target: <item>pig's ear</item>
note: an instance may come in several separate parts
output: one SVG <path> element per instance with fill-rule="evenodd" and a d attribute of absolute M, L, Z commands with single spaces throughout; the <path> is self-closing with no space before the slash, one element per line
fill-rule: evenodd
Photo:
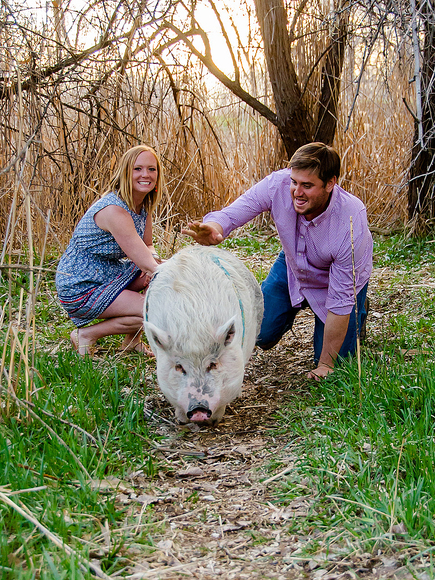
<path fill-rule="evenodd" d="M 154 342 L 156 345 L 164 350 L 170 349 L 172 345 L 172 341 L 170 335 L 164 331 L 160 329 L 153 324 L 149 322 L 144 322 L 144 329 L 148 338 L 150 342 Z"/>
<path fill-rule="evenodd" d="M 235 321 L 236 317 L 234 316 L 228 321 L 223 325 L 218 328 L 216 333 L 216 337 L 219 343 L 223 343 L 226 347 L 233 341 L 235 334 Z"/>

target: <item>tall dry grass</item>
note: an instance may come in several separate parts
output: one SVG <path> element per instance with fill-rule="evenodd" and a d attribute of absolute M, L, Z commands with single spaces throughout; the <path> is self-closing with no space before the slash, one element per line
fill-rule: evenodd
<path fill-rule="evenodd" d="M 342 83 L 340 114 L 335 144 L 342 157 L 342 172 L 341 183 L 344 188 L 358 196 L 366 205 L 370 224 L 387 231 L 404 225 L 407 221 L 407 187 L 414 128 L 414 121 L 405 104 L 414 102 L 414 87 L 409 81 L 412 76 L 413 57 L 403 51 L 397 52 L 397 47 L 392 43 L 386 45 L 386 39 L 380 39 L 374 50 L 360 86 L 358 80 L 361 69 L 361 46 L 356 35 L 348 49 Z"/>
<path fill-rule="evenodd" d="M 11 170 L 0 175 L 0 226 L 3 233 L 11 226 L 2 254 L 12 254 L 27 236 L 27 222 L 25 218 L 25 188 L 30 200 L 35 251 L 41 253 L 48 212 L 51 216 L 47 244 L 63 249 L 75 224 L 87 208 L 106 188 L 117 159 L 129 147 L 143 141 L 155 147 L 161 156 L 166 175 L 166 195 L 157 216 L 167 228 L 227 204 L 248 187 L 285 162 L 285 154 L 275 128 L 234 98 L 221 86 L 218 92 L 194 63 L 173 69 L 171 79 L 176 91 L 171 90 L 165 72 L 146 51 L 120 70 L 115 67 L 116 51 L 110 46 L 95 58 L 87 60 L 51 79 L 52 85 L 32 84 L 20 87 L 30 55 L 21 69 L 18 62 L 3 63 L 5 90 L 1 93 L 0 164 L 5 168 L 20 155 Z M 404 94 L 410 101 L 408 84 L 409 72 L 407 66 L 389 66 L 387 87 L 385 70 L 387 60 L 369 63 L 361 87 L 354 82 L 359 70 L 357 36 L 349 50 L 342 82 L 340 116 L 335 144 L 343 159 L 342 183 L 367 203 L 371 222 L 385 226 L 406 219 L 406 171 L 409 160 L 413 121 L 402 101 Z M 325 41 L 309 42 L 314 30 L 305 25 L 312 16 L 308 13 L 296 30 L 295 57 L 301 81 L 310 74 L 301 63 L 316 61 Z M 269 105 L 272 100 L 263 65 L 258 59 L 255 66 L 257 91 Z M 52 63 L 58 56 L 59 44 L 43 43 L 45 62 Z M 312 75 L 307 87 L 308 97 L 315 98 L 316 75 Z M 320 1 L 313 9 L 326 11 Z M 352 111 L 349 126 L 347 115 Z M 252 75 L 246 75 L 248 85 Z"/>

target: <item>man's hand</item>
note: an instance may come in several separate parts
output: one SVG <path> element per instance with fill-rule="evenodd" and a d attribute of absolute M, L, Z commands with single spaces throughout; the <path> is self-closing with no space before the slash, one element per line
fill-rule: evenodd
<path fill-rule="evenodd" d="M 319 359 L 317 368 L 307 374 L 307 378 L 318 381 L 333 372 L 335 363 L 337 357 L 346 335 L 348 327 L 350 315 L 337 315 L 328 310 L 324 329 L 323 346 Z"/>
<path fill-rule="evenodd" d="M 307 378 L 317 380 L 315 381 L 320 381 L 321 378 L 325 378 L 328 375 L 334 371 L 333 367 L 320 363 L 319 363 L 317 368 L 307 374 Z"/>
<path fill-rule="evenodd" d="M 190 236 L 198 243 L 205 246 L 214 245 L 218 244 L 223 241 L 223 227 L 214 222 L 202 223 L 198 221 L 188 222 L 188 229 L 182 229 L 182 233 Z"/>

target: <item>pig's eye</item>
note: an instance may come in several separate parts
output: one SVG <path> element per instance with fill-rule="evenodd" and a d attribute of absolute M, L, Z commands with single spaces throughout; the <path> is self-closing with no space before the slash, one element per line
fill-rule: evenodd
<path fill-rule="evenodd" d="M 184 376 L 186 373 L 186 372 L 182 366 L 181 364 L 176 364 L 175 366 L 175 370 L 182 373 Z"/>
<path fill-rule="evenodd" d="M 210 371 L 217 368 L 217 363 L 213 362 L 212 363 L 211 362 L 207 368 L 207 372 L 211 372 Z"/>

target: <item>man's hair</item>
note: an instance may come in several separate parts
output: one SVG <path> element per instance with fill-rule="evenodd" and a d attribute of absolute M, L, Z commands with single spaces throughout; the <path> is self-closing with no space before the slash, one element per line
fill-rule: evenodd
<path fill-rule="evenodd" d="M 155 188 L 146 196 L 143 202 L 143 206 L 147 213 L 151 213 L 156 207 L 162 198 L 163 178 L 163 173 L 160 161 L 158 156 L 154 149 L 146 145 L 137 145 L 124 153 L 114 174 L 110 182 L 109 189 L 104 193 L 114 192 L 127 204 L 130 210 L 136 211 L 133 199 L 132 186 L 132 180 L 133 168 L 139 155 L 143 152 L 149 152 L 155 157 L 156 161 L 158 175 Z"/>
<path fill-rule="evenodd" d="M 290 159 L 289 166 L 296 169 L 303 170 L 308 170 L 316 174 L 325 186 L 329 180 L 335 176 L 338 180 L 340 172 L 340 158 L 338 154 L 332 147 L 320 142 L 314 142 L 305 145 L 299 148 Z"/>

